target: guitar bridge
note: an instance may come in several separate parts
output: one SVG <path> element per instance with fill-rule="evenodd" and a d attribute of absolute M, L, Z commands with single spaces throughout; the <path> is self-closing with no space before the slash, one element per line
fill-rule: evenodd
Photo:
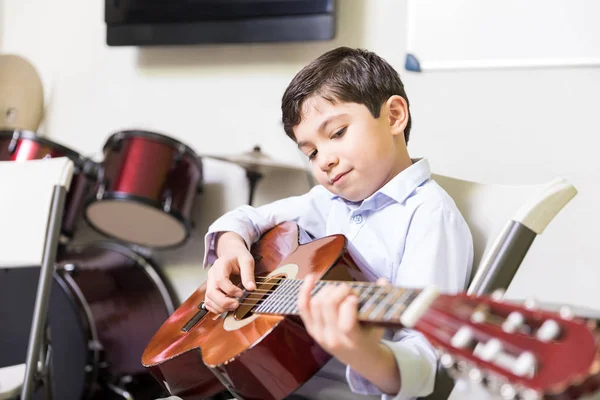
<path fill-rule="evenodd" d="M 198 307 L 199 310 L 196 313 L 184 326 L 181 330 L 183 332 L 188 332 L 209 312 L 203 307 L 204 303 L 203 301 Z"/>

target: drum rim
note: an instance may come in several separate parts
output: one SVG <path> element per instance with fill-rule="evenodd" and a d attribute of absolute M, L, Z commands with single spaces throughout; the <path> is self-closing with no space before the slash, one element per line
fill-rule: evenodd
<path fill-rule="evenodd" d="M 64 294 L 71 299 L 74 311 L 80 315 L 80 321 L 84 321 L 84 332 L 88 338 L 87 349 L 87 361 L 86 365 L 90 365 L 92 367 L 91 371 L 85 371 L 85 381 L 83 387 L 83 391 L 82 395 L 87 395 L 91 392 L 92 383 L 97 381 L 100 373 L 100 349 L 95 346 L 90 346 L 90 339 L 95 343 L 100 343 L 98 333 L 91 309 L 85 297 L 71 275 L 68 271 L 57 268 L 57 270 L 54 274 L 57 282 L 63 289 Z"/>
<path fill-rule="evenodd" d="M 127 245 L 133 245 L 144 248 L 165 250 L 174 249 L 184 244 L 189 239 L 193 225 L 191 218 L 187 221 L 178 210 L 172 209 L 168 212 L 164 211 L 162 204 L 147 198 L 121 192 L 114 192 L 108 191 L 103 194 L 101 199 L 94 197 L 87 200 L 84 207 L 83 217 L 88 225 L 101 234 L 112 239 L 120 244 Z M 111 200 L 141 203 L 148 206 L 170 215 L 175 218 L 178 222 L 182 224 L 185 230 L 185 234 L 182 240 L 171 245 L 165 246 L 150 246 L 124 240 L 113 236 L 107 233 L 94 224 L 90 219 L 87 211 L 90 205 L 105 200 Z"/>
<path fill-rule="evenodd" d="M 61 144 L 49 139 L 40 136 L 33 131 L 18 129 L 13 130 L 0 130 L 0 137 L 4 134 L 12 136 L 17 132 L 19 139 L 22 138 L 25 140 L 29 140 L 54 147 L 61 151 L 65 153 L 67 157 L 79 165 L 85 164 L 87 158 L 83 156 L 78 152 Z"/>
<path fill-rule="evenodd" d="M 175 310 L 175 297 L 170 288 L 165 284 L 166 278 L 159 273 L 159 268 L 156 262 L 150 257 L 142 254 L 134 249 L 132 244 L 124 243 L 111 239 L 98 240 L 87 243 L 70 246 L 64 251 L 62 255 L 73 255 L 72 252 L 81 253 L 86 249 L 97 248 L 114 251 L 121 254 L 133 261 L 142 268 L 146 275 L 156 287 L 164 301 L 166 310 L 170 316 Z"/>
<path fill-rule="evenodd" d="M 203 168 L 201 159 L 195 151 L 191 147 L 179 140 L 157 132 L 140 129 L 132 129 L 128 130 L 118 131 L 109 136 L 103 147 L 103 152 L 116 141 L 126 139 L 132 137 L 142 137 L 172 146 L 176 148 L 181 146 L 185 149 L 185 153 L 189 154 L 193 162 L 197 167 L 200 173 L 201 179 L 202 181 Z"/>

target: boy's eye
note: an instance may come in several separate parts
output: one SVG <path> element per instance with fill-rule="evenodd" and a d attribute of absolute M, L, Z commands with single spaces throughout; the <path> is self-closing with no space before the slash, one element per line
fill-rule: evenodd
<path fill-rule="evenodd" d="M 315 150 L 311 152 L 308 155 L 308 159 L 310 160 L 314 160 L 314 158 L 315 158 L 317 154 L 317 150 Z"/>
<path fill-rule="evenodd" d="M 333 134 L 332 137 L 333 138 L 341 137 L 346 131 L 346 129 L 348 128 L 344 127 Z"/>

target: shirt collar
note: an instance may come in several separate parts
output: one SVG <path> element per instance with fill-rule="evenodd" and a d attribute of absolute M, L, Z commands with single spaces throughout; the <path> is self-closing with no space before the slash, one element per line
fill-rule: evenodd
<path fill-rule="evenodd" d="M 398 174 L 378 191 L 374 195 L 381 193 L 385 195 L 399 203 L 403 202 L 420 186 L 431 177 L 431 171 L 429 163 L 426 158 L 421 158 L 419 159 L 411 159 L 413 164 Z"/>
<path fill-rule="evenodd" d="M 431 177 L 431 171 L 429 163 L 426 158 L 411 159 L 413 164 L 398 174 L 381 188 L 363 201 L 362 204 L 369 202 L 377 196 L 384 195 L 398 203 L 402 203 L 421 185 Z M 331 199 L 339 199 L 348 204 L 357 204 L 346 200 L 337 195 L 331 193 Z"/>

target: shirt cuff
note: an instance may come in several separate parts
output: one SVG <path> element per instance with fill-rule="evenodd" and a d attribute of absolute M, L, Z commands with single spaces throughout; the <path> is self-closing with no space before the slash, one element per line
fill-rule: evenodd
<path fill-rule="evenodd" d="M 413 398 L 426 396 L 432 393 L 434 386 L 437 361 L 434 353 L 426 352 L 421 352 L 420 348 L 410 343 L 396 342 L 382 339 L 382 343 L 389 347 L 393 352 L 400 372 L 401 384 L 401 389 L 399 393 L 395 395 L 389 395 L 384 393 L 375 385 L 363 377 L 348 366 L 346 370 L 346 376 L 350 389 L 355 393 L 365 395 L 382 395 L 382 400 L 408 400 Z"/>
<path fill-rule="evenodd" d="M 205 269 L 211 267 L 217 258 L 216 251 L 216 241 L 218 234 L 226 232 L 234 232 L 242 237 L 248 249 L 249 249 L 253 242 L 253 238 L 252 233 L 247 231 L 242 224 L 229 224 L 226 226 L 223 224 L 215 224 L 209 228 L 204 238 L 205 246 L 205 253 L 203 261 L 203 265 Z"/>

